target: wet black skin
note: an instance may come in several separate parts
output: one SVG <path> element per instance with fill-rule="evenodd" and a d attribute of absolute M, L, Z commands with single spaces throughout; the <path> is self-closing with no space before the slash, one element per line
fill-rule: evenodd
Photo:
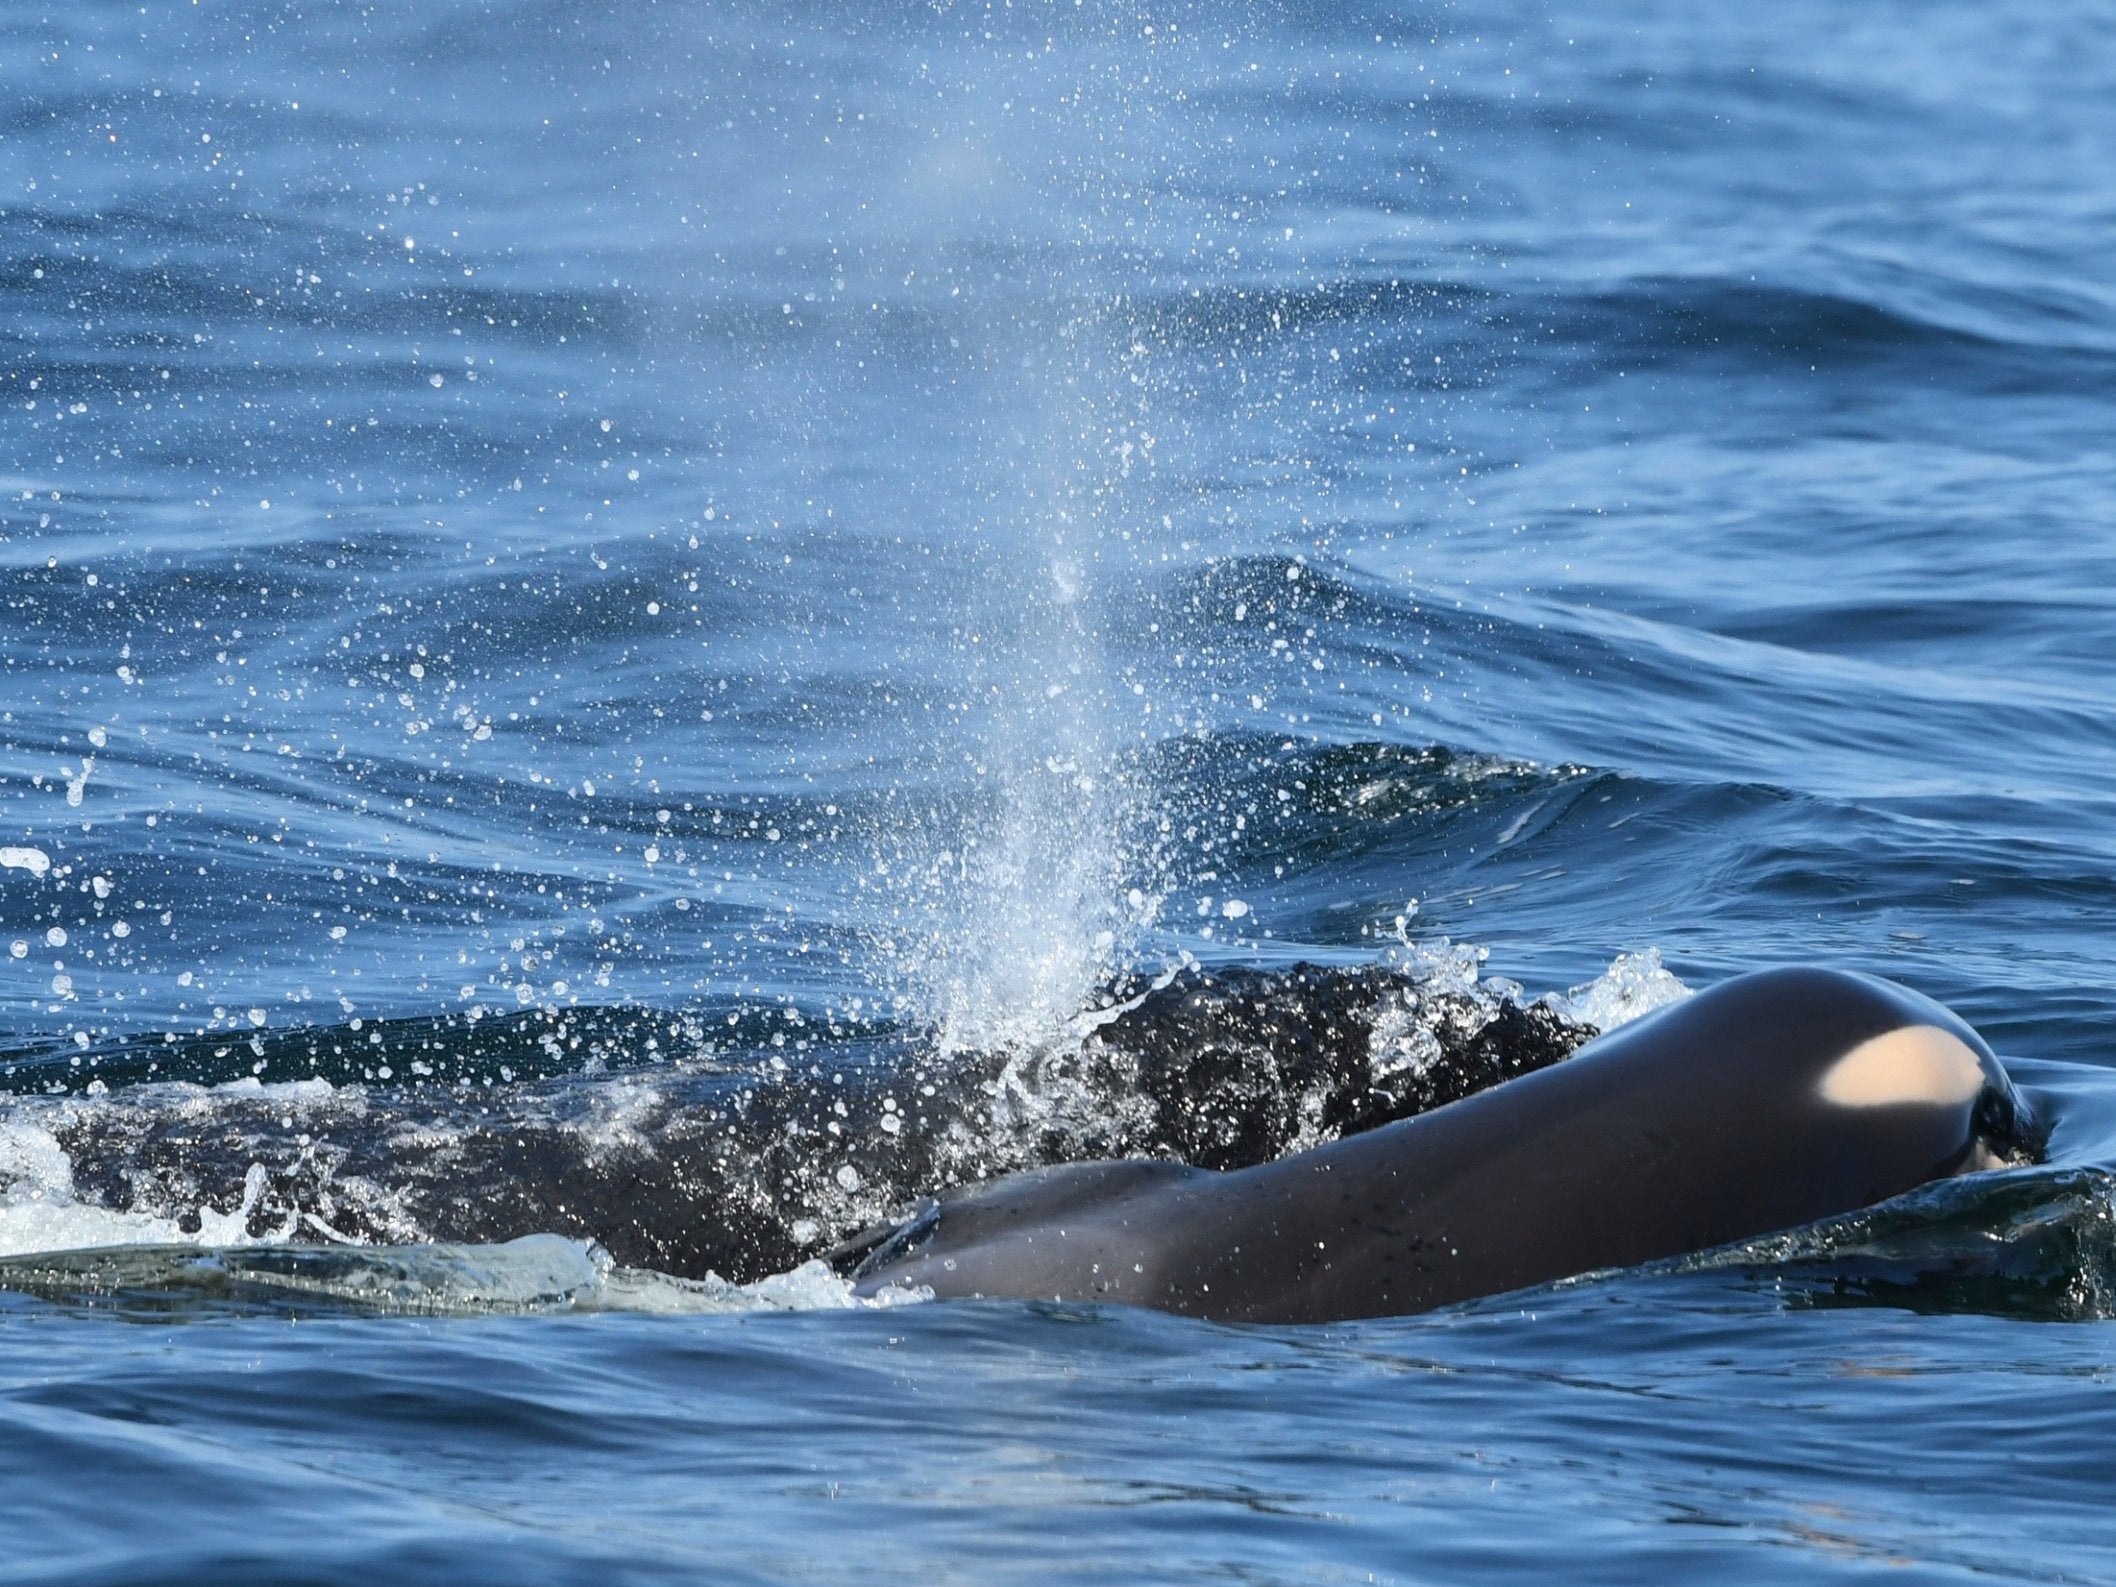
<path fill-rule="evenodd" d="M 1875 977 L 1802 967 L 1744 975 L 1590 1043 L 1570 1059 L 1435 1110 L 1260 1166 L 1220 1173 L 1157 1160 L 1077 1164 L 1012 1176 L 952 1197 L 874 1245 L 856 1271 L 860 1290 L 927 1285 L 939 1297 L 985 1296 L 1130 1304 L 1224 1320 L 1304 1322 L 1411 1313 L 1577 1274 L 1694 1252 L 1868 1206 L 1933 1180 L 2022 1153 L 2034 1126 L 2001 1065 L 1966 1023 L 1923 996 Z M 1919 1024 L 1951 1031 L 1979 1058 L 1984 1084 L 1971 1097 L 1850 1107 L 1826 1100 L 1820 1081 L 1838 1059 L 1877 1035 Z"/>

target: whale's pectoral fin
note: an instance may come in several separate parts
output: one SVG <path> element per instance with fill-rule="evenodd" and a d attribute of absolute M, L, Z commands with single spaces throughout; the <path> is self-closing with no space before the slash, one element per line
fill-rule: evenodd
<path fill-rule="evenodd" d="M 906 1215 L 869 1226 L 819 1254 L 821 1259 L 840 1277 L 856 1278 L 871 1265 L 880 1265 L 908 1253 L 931 1231 L 937 1221 L 938 1203 L 929 1198 L 916 1203 Z"/>
<path fill-rule="evenodd" d="M 931 1263 L 973 1248 L 992 1256 L 1020 1238 L 1032 1245 L 1039 1230 L 1061 1228 L 1070 1216 L 1098 1219 L 1120 1215 L 1134 1197 L 1194 1179 L 1217 1177 L 1206 1171 L 1162 1160 L 1123 1160 L 1061 1165 L 1035 1170 L 965 1189 L 939 1202 L 926 1204 L 907 1220 L 857 1236 L 829 1256 L 834 1267 L 849 1274 L 863 1291 L 905 1278 L 912 1282 L 932 1282 Z"/>

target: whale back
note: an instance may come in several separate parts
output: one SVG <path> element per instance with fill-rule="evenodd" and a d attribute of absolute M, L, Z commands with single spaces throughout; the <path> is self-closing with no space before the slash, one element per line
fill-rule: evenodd
<path fill-rule="evenodd" d="M 1003 1180 L 938 1205 L 916 1241 L 881 1248 L 859 1269 L 861 1285 L 927 1284 L 938 1294 L 1108 1300 L 1236 1320 L 1305 1321 L 1413 1312 L 1586 1272 L 1686 1254 L 1868 1206 L 1940 1177 L 2018 1159 L 2033 1151 L 2033 1116 L 1976 1032 L 1942 1006 L 1881 979 L 1832 970 L 1784 969 L 1743 976 L 1591 1042 L 1570 1059 L 1423 1115 L 1251 1169 L 1219 1175 L 1163 1163 L 1088 1164 Z"/>

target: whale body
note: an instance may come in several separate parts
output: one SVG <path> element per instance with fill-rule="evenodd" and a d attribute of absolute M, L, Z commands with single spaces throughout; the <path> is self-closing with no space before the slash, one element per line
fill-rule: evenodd
<path fill-rule="evenodd" d="M 2035 1121 L 1996 1057 L 1969 1026 L 1938 1003 L 1881 978 L 1826 968 L 1787 968 L 1743 975 L 1592 1041 L 1566 1060 L 1427 1113 L 1258 1166 L 1222 1173 L 1154 1159 L 1073 1164 L 1006 1177 L 932 1204 L 908 1222 L 847 1247 L 858 1291 L 925 1286 L 938 1297 L 998 1297 L 1126 1304 L 1230 1321 L 1310 1322 L 1411 1313 L 1581 1274 L 1700 1251 L 1869 1206 L 1941 1177 L 2021 1161 L 2032 1149 Z"/>

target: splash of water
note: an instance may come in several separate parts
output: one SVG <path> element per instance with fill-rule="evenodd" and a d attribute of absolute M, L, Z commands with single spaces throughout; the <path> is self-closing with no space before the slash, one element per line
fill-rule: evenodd
<path fill-rule="evenodd" d="M 906 1013 L 937 1030 L 940 1052 L 1049 1051 L 1077 1043 L 1099 988 L 1131 968 L 1171 886 L 1172 834 L 1143 751 L 1174 725 L 1155 684 L 1121 663 L 1125 601 L 1171 519 L 1158 507 L 1156 457 L 1182 429 L 1181 402 L 1155 379 L 1156 353 L 1128 306 L 1145 267 L 1139 239 L 1188 154 L 1174 93 L 1138 61 L 1136 26 L 1113 22 L 1106 37 L 1075 36 L 1063 123 L 990 121 L 979 132 L 982 162 L 1006 181 L 1043 190 L 1042 212 L 1069 215 L 1064 240 L 1003 239 L 1046 272 L 1042 285 L 1000 315 L 969 317 L 985 391 L 986 475 L 958 483 L 966 521 L 955 540 L 968 576 L 957 654 L 965 669 L 975 797 L 960 828 L 931 842 L 913 870 L 927 923 L 898 942 Z"/>
<path fill-rule="evenodd" d="M 1590 983 L 1572 988 L 1559 1006 L 1574 1018 L 1607 1032 L 1693 994 L 1690 988 L 1664 966 L 1659 948 L 1648 948 L 1639 952 L 1620 954 L 1603 974 Z"/>

